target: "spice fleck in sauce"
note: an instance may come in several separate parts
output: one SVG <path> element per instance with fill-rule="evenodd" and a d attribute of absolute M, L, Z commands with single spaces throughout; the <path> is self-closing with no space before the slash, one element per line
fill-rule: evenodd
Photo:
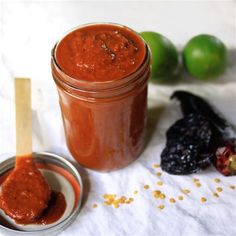
<path fill-rule="evenodd" d="M 58 192 L 52 192 L 50 187 L 44 178 L 42 178 L 41 172 L 37 169 L 32 160 L 32 157 L 24 157 L 17 160 L 17 164 L 14 170 L 9 172 L 2 177 L 0 181 L 1 186 L 0 201 L 0 207 L 5 213 L 7 215 L 16 221 L 16 223 L 23 224 L 49 224 L 54 222 L 60 218 L 63 214 L 65 210 L 66 206 L 66 202 L 63 194 Z"/>

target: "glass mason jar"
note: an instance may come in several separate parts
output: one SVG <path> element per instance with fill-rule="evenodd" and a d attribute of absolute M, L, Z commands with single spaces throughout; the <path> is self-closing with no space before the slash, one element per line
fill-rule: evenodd
<path fill-rule="evenodd" d="M 147 83 L 150 73 L 150 52 L 147 46 L 143 40 L 142 41 L 145 52 L 144 59 L 136 70 L 130 74 L 118 80 L 108 81 L 86 81 L 71 77 L 61 68 L 56 56 L 57 48 L 63 38 L 55 45 L 52 51 L 51 68 L 52 66 L 52 75 L 57 86 L 59 96 L 59 100 L 64 126 L 67 144 L 68 148 L 72 155 L 82 166 L 99 171 L 111 171 L 125 167 L 137 158 L 142 150 L 144 144 L 144 140 L 146 123 L 147 101 Z M 119 28 L 119 27 L 133 33 L 140 41 L 140 36 L 135 32 L 124 26 L 109 23 L 106 25 L 112 25 Z M 80 26 L 72 31 L 77 31 L 86 26 Z"/>

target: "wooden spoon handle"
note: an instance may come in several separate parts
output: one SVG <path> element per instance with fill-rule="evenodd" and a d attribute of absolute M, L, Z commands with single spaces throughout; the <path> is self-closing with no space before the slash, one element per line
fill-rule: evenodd
<path fill-rule="evenodd" d="M 26 78 L 16 78 L 15 81 L 15 100 L 16 122 L 16 158 L 19 158 L 25 156 L 31 156 L 32 152 L 32 122 L 31 101 L 31 83 L 30 79 Z"/>

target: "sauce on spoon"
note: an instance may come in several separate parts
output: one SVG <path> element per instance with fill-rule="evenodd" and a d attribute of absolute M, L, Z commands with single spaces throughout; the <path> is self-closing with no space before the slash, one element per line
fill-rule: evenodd
<path fill-rule="evenodd" d="M 51 223 L 59 219 L 64 213 L 66 206 L 66 204 L 63 193 L 52 194 L 52 190 L 41 173 L 37 168 L 33 161 L 32 154 L 32 132 L 31 97 L 30 79 L 15 79 L 15 93 L 16 115 L 16 158 L 15 167 L 2 184 L 1 186 L 0 201 L 0 208 L 10 217 L 20 224 L 26 224 L 35 223 L 46 224 Z M 52 210 L 58 214 L 52 218 Z M 46 212 L 47 216 L 43 218 L 43 217 Z M 59 211 L 54 210 L 59 208 Z"/>

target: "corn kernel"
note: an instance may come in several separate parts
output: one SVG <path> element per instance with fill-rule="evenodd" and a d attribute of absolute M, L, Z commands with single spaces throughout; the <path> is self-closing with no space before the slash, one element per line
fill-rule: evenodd
<path fill-rule="evenodd" d="M 202 199 L 200 199 L 202 203 L 206 202 L 208 200 L 206 198 L 202 197 L 200 198 Z"/>
<path fill-rule="evenodd" d="M 116 194 L 104 194 L 103 197 L 105 199 L 115 198 L 116 196 Z"/>
<path fill-rule="evenodd" d="M 228 187 L 231 189 L 235 189 L 235 187 L 236 186 L 232 185 Z"/>
<path fill-rule="evenodd" d="M 188 189 L 182 189 L 182 192 L 185 194 L 189 194 L 190 192 L 190 190 Z"/>
<path fill-rule="evenodd" d="M 214 180 L 215 183 L 219 183 L 220 181 L 220 179 L 216 178 Z"/>
<path fill-rule="evenodd" d="M 123 195 L 120 199 L 120 203 L 123 203 L 121 204 L 125 203 L 126 199 L 125 195 L 124 197 Z"/>
<path fill-rule="evenodd" d="M 113 205 L 116 205 L 120 203 L 120 199 L 117 199 L 113 201 Z"/>
<path fill-rule="evenodd" d="M 201 183 L 197 182 L 196 181 L 195 186 L 199 188 L 200 186 L 201 188 Z"/>
<path fill-rule="evenodd" d="M 106 202 L 105 200 L 104 205 L 107 206 L 111 205 L 111 203 L 107 201 Z"/>
<path fill-rule="evenodd" d="M 160 164 L 153 164 L 153 168 L 159 168 L 160 166 Z"/>
<path fill-rule="evenodd" d="M 199 182 L 199 179 L 195 178 L 193 178 L 193 181 L 194 183 Z"/>
<path fill-rule="evenodd" d="M 127 197 L 123 196 L 122 196 L 118 198 L 117 199 L 115 194 L 104 194 L 103 196 L 105 200 L 104 203 L 105 206 L 111 206 L 111 205 L 115 208 L 119 208 L 121 204 L 129 204 L 134 201 L 134 198 L 131 198 L 127 199 Z"/>
<path fill-rule="evenodd" d="M 181 194 L 178 198 L 178 200 L 182 201 L 183 200 L 183 196 Z"/>
<path fill-rule="evenodd" d="M 214 194 L 213 192 L 214 197 L 219 198 L 219 194 L 215 192 Z"/>
<path fill-rule="evenodd" d="M 177 201 L 173 198 L 170 198 L 169 201 L 171 203 L 175 203 Z"/>
<path fill-rule="evenodd" d="M 98 205 L 97 204 L 93 204 L 92 208 L 93 206 L 93 208 L 97 208 Z"/>
<path fill-rule="evenodd" d="M 109 198 L 108 197 L 108 194 L 104 194 L 103 197 L 105 199 Z"/>
<path fill-rule="evenodd" d="M 144 189 L 149 189 L 149 185 L 144 185 Z"/>
<path fill-rule="evenodd" d="M 154 192 L 153 190 L 153 194 L 154 198 L 159 198 L 161 193 L 159 190 L 155 190 Z"/>
<path fill-rule="evenodd" d="M 162 210 L 166 207 L 164 205 L 160 205 L 157 207 L 161 210 Z"/>
<path fill-rule="evenodd" d="M 218 187 L 216 188 L 218 192 L 222 192 L 224 190 L 220 187 Z"/>
<path fill-rule="evenodd" d="M 164 185 L 163 184 L 163 182 L 162 181 L 158 181 L 156 184 L 160 186 Z"/>
<path fill-rule="evenodd" d="M 166 197 L 166 195 L 164 194 L 160 194 L 160 198 L 163 199 L 167 198 Z"/>
<path fill-rule="evenodd" d="M 162 174 L 161 172 L 157 172 L 156 174 L 159 178 Z"/>
<path fill-rule="evenodd" d="M 133 194 L 137 194 L 138 192 L 136 189 L 133 193 Z"/>
<path fill-rule="evenodd" d="M 161 194 L 161 191 L 157 190 L 153 191 L 153 194 Z"/>

